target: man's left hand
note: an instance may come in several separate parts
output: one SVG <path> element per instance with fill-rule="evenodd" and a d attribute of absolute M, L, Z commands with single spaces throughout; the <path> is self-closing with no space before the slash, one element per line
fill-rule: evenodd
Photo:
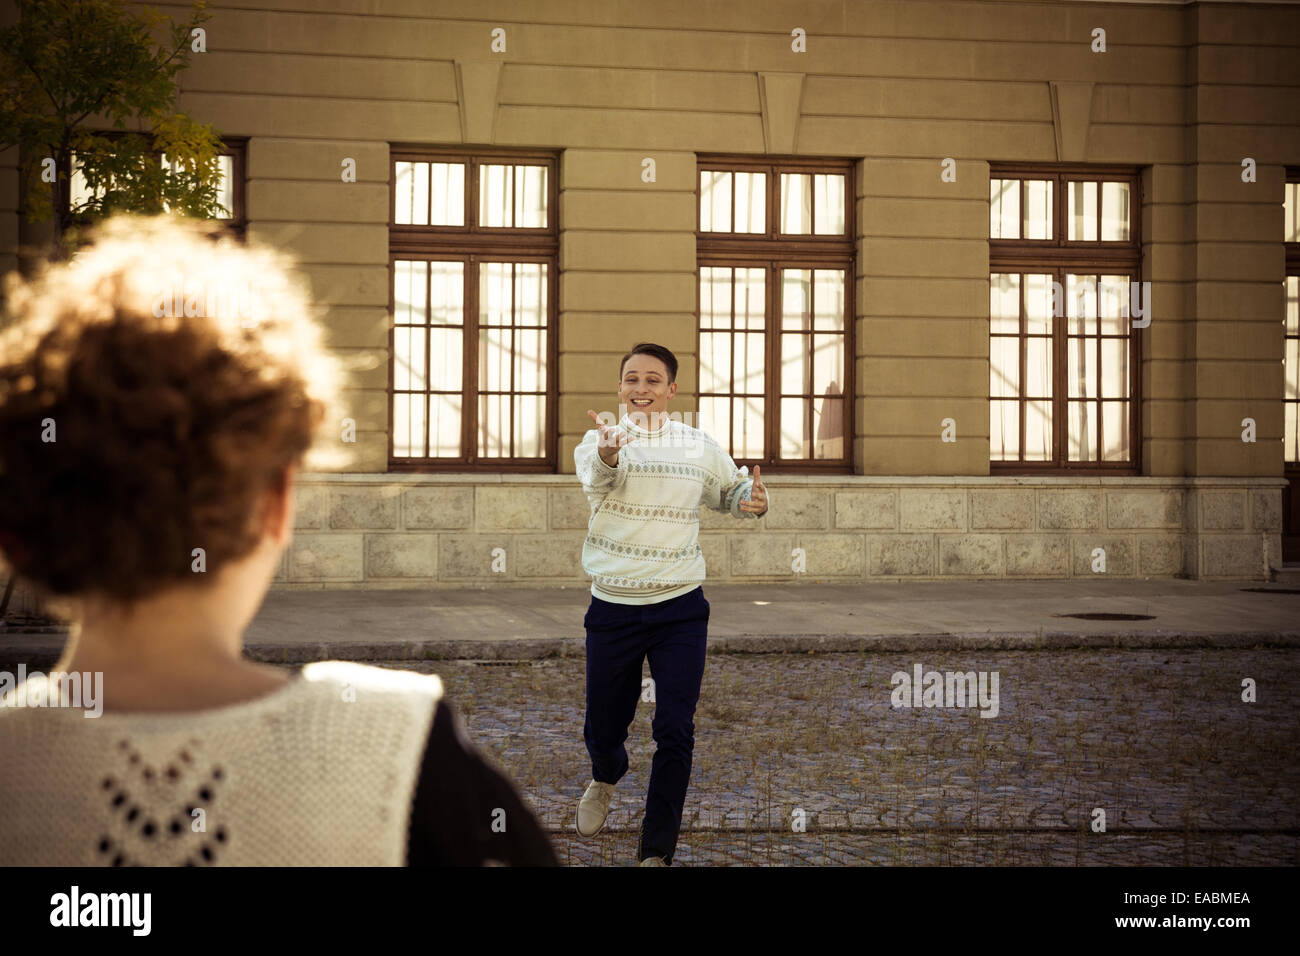
<path fill-rule="evenodd" d="M 760 473 L 760 466 L 755 466 L 752 486 L 749 500 L 740 502 L 740 510 L 753 514 L 757 517 L 764 515 L 768 509 L 768 504 L 766 488 L 761 482 Z"/>

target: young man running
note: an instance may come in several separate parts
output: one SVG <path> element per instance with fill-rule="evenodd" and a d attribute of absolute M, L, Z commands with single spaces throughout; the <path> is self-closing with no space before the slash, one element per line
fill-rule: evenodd
<path fill-rule="evenodd" d="M 604 424 L 594 410 L 587 411 L 595 424 L 575 451 L 576 472 L 593 507 L 582 557 L 584 570 L 593 579 L 591 604 L 585 618 L 587 656 L 585 742 L 592 761 L 592 779 L 580 801 L 575 826 L 581 837 L 595 837 L 605 825 L 614 786 L 629 769 L 625 743 L 641 691 L 642 662 L 648 655 L 654 690 L 653 736 L 656 743 L 638 849 L 640 866 L 672 865 L 692 763 L 695 712 L 704 670 L 709 606 L 701 590 L 706 567 L 698 541 L 700 504 L 739 517 L 759 518 L 767 512 L 768 498 L 756 466 L 752 478 L 707 434 L 667 417 L 666 404 L 677 393 L 678 360 L 668 348 L 641 342 L 622 358 L 618 391 L 621 409 L 627 409 L 617 426 Z"/>

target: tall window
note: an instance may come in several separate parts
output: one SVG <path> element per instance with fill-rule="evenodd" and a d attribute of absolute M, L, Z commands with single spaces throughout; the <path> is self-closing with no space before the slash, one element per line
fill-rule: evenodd
<path fill-rule="evenodd" d="M 393 148 L 390 250 L 392 284 L 390 470 L 429 470 L 477 467 L 524 472 L 555 469 L 555 294 L 558 259 L 555 157 L 547 153 L 474 154 L 445 150 Z"/>
<path fill-rule="evenodd" d="M 1132 321 L 1149 314 L 1150 304 L 1140 293 L 1139 180 L 1137 170 L 1130 168 L 994 166 L 991 170 L 990 269 L 990 454 L 992 471 L 1046 472 L 1061 471 L 1139 473 L 1138 400 L 1139 338 Z"/>
<path fill-rule="evenodd" d="M 245 170 L 246 139 L 230 138 L 223 142 L 217 158 L 220 177 L 217 193 L 219 207 L 212 218 L 224 223 L 231 232 L 242 238 L 246 233 Z M 75 218 L 79 209 L 94 197 L 94 192 L 89 189 L 79 161 L 73 152 L 66 201 Z M 160 166 L 176 171 L 177 163 L 161 153 L 155 153 Z M 118 131 L 108 131 L 98 134 L 113 140 Z M 163 202 L 163 211 L 167 211 L 167 203 Z"/>
<path fill-rule="evenodd" d="M 700 161 L 697 249 L 700 272 L 698 337 L 700 426 L 741 462 L 801 470 L 848 471 L 851 459 L 853 282 L 853 170 L 850 161 L 829 160 L 776 162 L 712 156 Z"/>
<path fill-rule="evenodd" d="M 1300 167 L 1288 167 L 1284 198 L 1284 237 L 1286 253 L 1286 300 L 1284 354 L 1284 459 L 1289 468 L 1300 469 Z"/>
<path fill-rule="evenodd" d="M 1284 372 L 1283 414 L 1284 418 L 1284 474 L 1288 482 L 1283 492 L 1282 558 L 1286 562 L 1300 562 L 1300 166 L 1287 167 L 1284 197 L 1284 232 L 1286 275 L 1285 281 Z"/>

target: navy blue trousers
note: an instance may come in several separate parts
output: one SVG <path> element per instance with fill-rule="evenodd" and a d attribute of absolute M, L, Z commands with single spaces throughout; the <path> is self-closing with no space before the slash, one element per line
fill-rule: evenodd
<path fill-rule="evenodd" d="M 654 688 L 653 737 L 656 743 L 638 849 L 638 861 L 658 855 L 670 863 L 675 851 L 692 764 L 695 710 L 699 697 L 705 661 L 709 606 L 700 587 L 679 597 L 651 605 L 620 605 L 593 597 L 584 621 L 587 636 L 585 744 L 592 761 L 592 778 L 599 782 L 617 783 L 628 771 L 628 755 L 624 745 L 642 693 L 642 661 L 648 656 Z"/>

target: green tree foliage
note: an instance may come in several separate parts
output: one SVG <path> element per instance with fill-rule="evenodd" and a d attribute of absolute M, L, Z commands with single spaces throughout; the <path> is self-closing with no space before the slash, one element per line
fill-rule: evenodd
<path fill-rule="evenodd" d="M 210 18 L 206 0 L 195 0 L 189 22 L 178 24 L 152 8 L 139 12 L 128 11 L 121 0 L 18 0 L 19 21 L 0 33 L 0 147 L 20 146 L 23 215 L 31 221 L 55 220 L 55 257 L 65 254 L 77 222 L 90 222 L 117 212 L 157 213 L 163 210 L 206 218 L 222 210 L 218 200 L 220 138 L 215 130 L 174 107 L 179 90 L 175 78 L 201 46 L 193 30 Z M 72 204 L 69 177 L 74 154 L 90 196 Z"/>

